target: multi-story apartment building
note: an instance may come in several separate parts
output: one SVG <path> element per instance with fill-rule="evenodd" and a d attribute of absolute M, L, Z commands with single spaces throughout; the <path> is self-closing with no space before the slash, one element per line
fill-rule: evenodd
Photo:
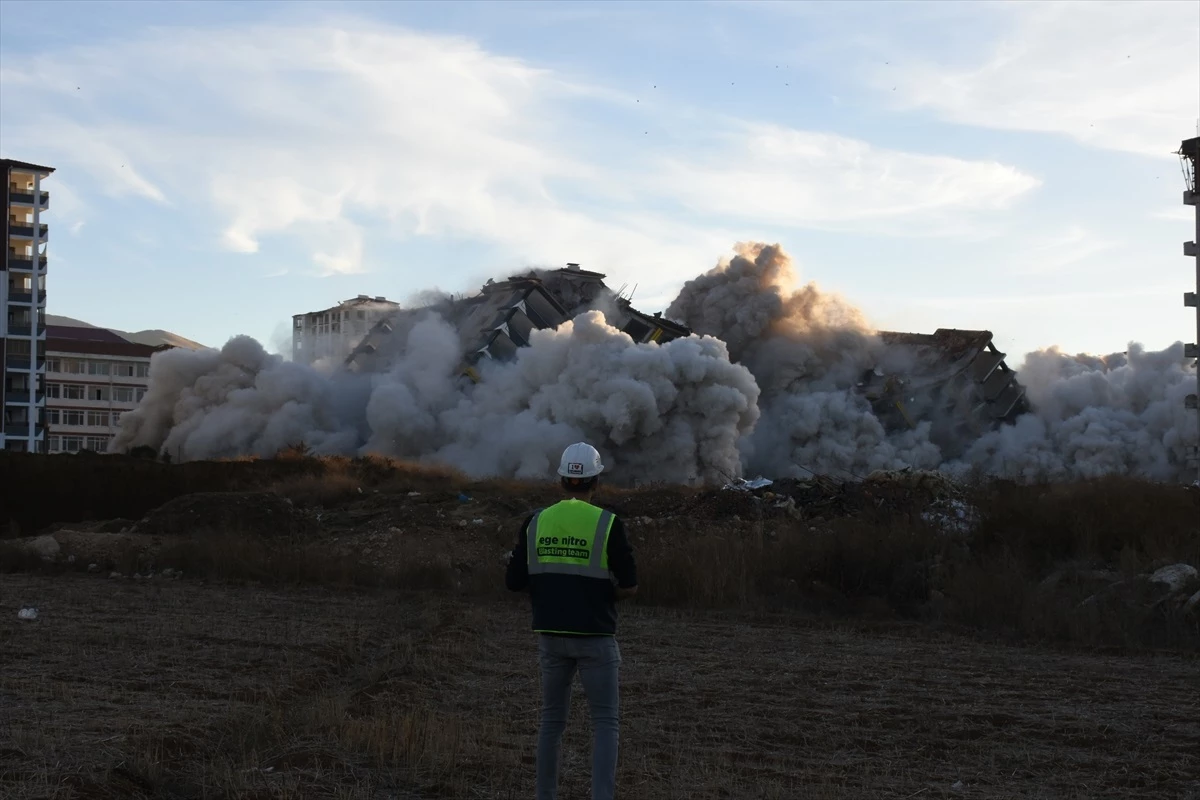
<path fill-rule="evenodd" d="M 42 188 L 42 181 L 54 172 L 54 168 L 0 158 L 0 172 L 4 179 L 4 249 L 0 272 L 0 305 L 4 312 L 0 317 L 0 352 L 3 358 L 3 382 L 0 386 L 0 404 L 3 408 L 3 422 L 0 428 L 0 448 L 26 452 L 45 451 L 44 398 L 41 381 L 45 365 L 46 246 L 48 227 L 41 219 L 48 208 L 49 194 Z"/>
<path fill-rule="evenodd" d="M 400 308 L 399 304 L 380 296 L 373 298 L 367 295 L 360 295 L 329 309 L 294 316 L 292 359 L 298 363 L 311 364 L 320 360 L 344 360 L 377 322 L 392 315 Z"/>
<path fill-rule="evenodd" d="M 47 436 L 47 451 L 51 453 L 70 453 L 86 450 L 105 452 L 118 427 L 121 414 L 134 409 L 144 396 L 149 383 L 149 367 L 152 354 L 169 349 L 171 345 L 151 346 L 132 342 L 104 328 L 49 325 L 46 343 L 45 383 Z"/>

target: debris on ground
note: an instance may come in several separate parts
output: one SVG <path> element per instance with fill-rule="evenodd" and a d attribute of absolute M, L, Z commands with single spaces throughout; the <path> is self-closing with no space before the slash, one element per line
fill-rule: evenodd
<path fill-rule="evenodd" d="M 730 483 L 726 484 L 723 488 L 726 490 L 745 491 L 751 491 L 772 485 L 773 481 L 760 476 L 754 479 L 747 479 L 739 478 Z"/>
<path fill-rule="evenodd" d="M 18 618 L 22 620 L 34 620 L 38 619 L 38 609 L 33 607 L 22 607 L 18 613 Z"/>
<path fill-rule="evenodd" d="M 307 516 L 288 499 L 273 492 L 207 492 L 184 495 L 173 499 L 150 512 L 134 526 L 133 533 L 155 535 L 188 535 L 196 533 L 242 531 L 263 536 L 277 536 L 310 532 L 313 527 Z"/>
<path fill-rule="evenodd" d="M 1151 581 L 1166 585 L 1173 592 L 1178 592 L 1190 583 L 1196 581 L 1200 574 L 1195 567 L 1186 564 L 1178 563 L 1160 568 L 1149 576 Z"/>

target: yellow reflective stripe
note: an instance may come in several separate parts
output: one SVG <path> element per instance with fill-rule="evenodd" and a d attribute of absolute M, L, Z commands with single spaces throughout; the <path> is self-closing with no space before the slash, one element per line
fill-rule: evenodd
<path fill-rule="evenodd" d="M 603 633 L 576 631 L 545 629 L 533 628 L 534 633 L 557 634 L 584 636 L 613 636 L 616 634 L 608 633 Z"/>

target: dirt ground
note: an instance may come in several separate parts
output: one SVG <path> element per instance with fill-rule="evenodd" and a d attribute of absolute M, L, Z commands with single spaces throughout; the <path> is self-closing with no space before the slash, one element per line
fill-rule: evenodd
<path fill-rule="evenodd" d="M 287 590 L 183 580 L 117 581 L 94 575 L 0 575 L 0 796 L 7 798 L 531 798 L 538 687 L 525 597 L 465 600 L 377 591 Z M 748 619 L 720 613 L 678 613 L 632 606 L 622 612 L 622 738 L 618 796 L 626 798 L 1200 798 L 1200 660 L 1180 655 L 1093 653 L 994 644 L 902 623 L 833 623 L 806 616 Z M 561 798 L 588 797 L 586 707 L 578 693 L 564 747 Z M 36 621 L 18 620 L 21 605 L 38 606 Z"/>

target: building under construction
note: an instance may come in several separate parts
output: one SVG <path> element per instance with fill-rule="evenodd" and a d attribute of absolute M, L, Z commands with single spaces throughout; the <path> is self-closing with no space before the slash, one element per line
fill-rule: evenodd
<path fill-rule="evenodd" d="M 489 280 L 475 296 L 448 297 L 423 309 L 400 310 L 377 322 L 346 359 L 347 370 L 367 372 L 383 367 L 390 351 L 389 343 L 399 329 L 416 321 L 424 310 L 434 311 L 458 330 L 462 342 L 464 380 L 479 381 L 478 365 L 485 360 L 507 361 L 515 357 L 519 348 L 529 345 L 533 330 L 555 328 L 587 308 L 602 307 L 609 322 L 638 342 L 665 342 L 692 334 L 690 328 L 656 314 L 648 314 L 635 309 L 621 292 L 614 292 L 604 282 L 605 275 L 569 264 L 566 268 L 514 276 L 499 282 Z M 857 387 L 889 429 L 913 428 L 926 419 L 932 423 L 935 440 L 959 441 L 1014 419 L 1028 409 L 1024 390 L 993 343 L 991 332 L 939 329 L 933 334 L 885 332 L 880 336 L 891 351 L 904 351 L 902 375 L 877 368 L 864 374 Z"/>

